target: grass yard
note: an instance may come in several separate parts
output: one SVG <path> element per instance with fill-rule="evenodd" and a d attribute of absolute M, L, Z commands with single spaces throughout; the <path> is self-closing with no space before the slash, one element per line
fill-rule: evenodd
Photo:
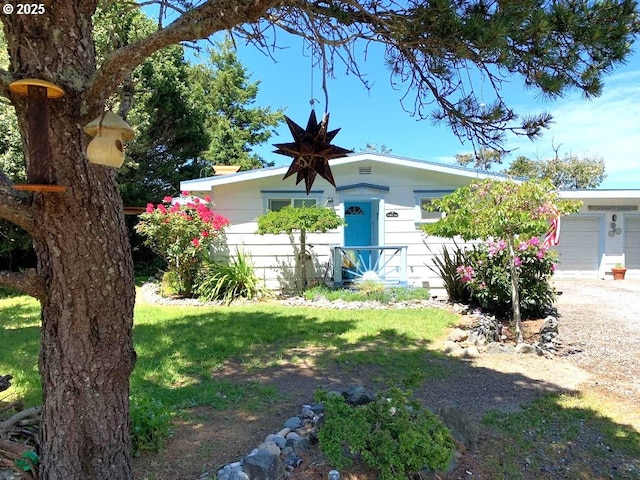
<path fill-rule="evenodd" d="M 423 392 L 443 383 L 449 386 L 442 392 L 456 401 L 456 385 L 469 395 L 475 392 L 464 382 L 477 377 L 482 382 L 478 394 L 484 397 L 501 394 L 491 389 L 505 384 L 524 389 L 529 379 L 497 368 L 478 368 L 474 364 L 442 355 L 434 345 L 459 318 L 443 310 L 339 310 L 262 304 L 233 307 L 205 307 L 161 306 L 139 303 L 135 309 L 134 340 L 138 358 L 131 380 L 131 393 L 137 405 L 143 404 L 142 414 L 148 413 L 148 402 L 161 402 L 163 411 L 171 411 L 177 424 L 194 427 L 174 438 L 172 447 L 147 459 L 148 469 L 135 478 L 170 480 L 178 477 L 170 469 L 193 470 L 193 479 L 205 463 L 231 461 L 236 458 L 217 458 L 224 445 L 237 439 L 238 420 L 249 424 L 272 420 L 263 414 L 269 410 L 284 418 L 290 411 L 280 412 L 276 407 L 287 400 L 272 378 L 281 371 L 296 369 L 323 380 L 325 376 L 363 378 L 377 386 L 399 386 Z M 601 478 L 640 479 L 640 433 L 622 417 L 608 418 L 621 406 L 587 392 L 568 394 L 550 394 L 524 404 L 521 411 L 491 411 L 483 417 L 480 445 L 462 458 L 461 472 L 468 470 L 480 478 L 546 479 Z M 0 298 L 0 374 L 14 375 L 13 385 L 0 401 L 23 400 L 27 408 L 42 402 L 37 364 L 39 343 L 39 305 L 29 297 Z M 345 479 L 371 480 L 375 477 L 345 475 Z M 224 422 L 233 423 L 224 438 Z M 441 479 L 459 478 L 459 471 Z M 167 452 L 182 456 L 184 463 L 171 456 Z M 296 383 L 289 388 L 300 389 Z"/>
<path fill-rule="evenodd" d="M 421 372 L 426 362 L 438 354 L 429 351 L 429 346 L 457 317 L 442 310 L 374 310 L 356 311 L 283 307 L 275 305 L 261 305 L 234 307 L 185 307 L 138 304 L 135 311 L 134 341 L 138 359 L 131 380 L 132 396 L 153 398 L 172 408 L 205 405 L 220 409 L 229 406 L 251 408 L 264 401 L 271 401 L 278 392 L 257 382 L 241 383 L 217 380 L 213 374 L 231 360 L 255 370 L 276 365 L 283 357 L 295 362 L 295 348 L 315 347 L 324 352 L 313 360 L 321 364 L 335 361 L 348 368 L 378 366 L 381 381 L 409 383 L 417 379 L 446 375 L 443 369 L 435 365 L 427 372 Z M 37 302 L 28 297 L 0 298 L 0 327 L 4 331 L 0 337 L 0 372 L 14 375 L 13 388 L 7 392 L 16 397 L 23 397 L 26 406 L 39 405 L 41 396 L 37 366 L 39 339 L 39 310 Z"/>

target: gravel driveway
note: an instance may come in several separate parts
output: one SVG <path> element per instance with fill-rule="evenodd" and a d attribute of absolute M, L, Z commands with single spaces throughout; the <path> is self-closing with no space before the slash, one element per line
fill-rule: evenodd
<path fill-rule="evenodd" d="M 565 346 L 565 358 L 594 374 L 594 382 L 600 387 L 624 398 L 636 405 L 640 405 L 640 280 L 627 280 L 621 281 L 585 280 L 554 280 L 555 288 L 562 293 L 558 298 L 557 305 L 559 316 L 559 332 Z"/>

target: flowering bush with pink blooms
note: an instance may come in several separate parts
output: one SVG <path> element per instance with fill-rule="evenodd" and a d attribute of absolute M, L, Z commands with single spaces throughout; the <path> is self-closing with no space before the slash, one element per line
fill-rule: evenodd
<path fill-rule="evenodd" d="M 179 295 L 191 296 L 197 271 L 208 257 L 210 248 L 220 237 L 224 232 L 224 227 L 230 223 L 227 219 L 215 213 L 212 209 L 211 199 L 207 196 L 203 200 L 196 198 L 183 204 L 178 202 L 172 203 L 172 197 L 165 197 L 162 203 L 156 205 L 148 204 L 146 212 L 140 215 L 140 220 L 135 230 L 145 237 L 145 242 L 167 262 L 168 270 L 175 280 L 175 287 Z"/>
<path fill-rule="evenodd" d="M 476 302 L 484 309 L 500 316 L 507 316 L 512 309 L 511 296 L 510 260 L 506 241 L 496 240 L 475 246 L 465 254 L 465 264 L 457 267 L 458 278 L 471 289 L 472 301 Z M 537 236 L 526 240 L 520 239 L 516 242 L 515 259 L 519 275 L 520 304 L 523 317 L 542 316 L 555 300 L 555 291 L 550 283 L 550 279 L 554 271 L 557 253 L 544 247 Z"/>

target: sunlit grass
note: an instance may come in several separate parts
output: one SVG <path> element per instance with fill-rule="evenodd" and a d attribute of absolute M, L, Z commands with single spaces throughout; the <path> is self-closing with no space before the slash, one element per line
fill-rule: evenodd
<path fill-rule="evenodd" d="M 640 458 L 640 432 L 629 425 L 615 422 L 607 416 L 606 405 L 587 396 L 577 395 L 550 395 L 523 407 L 522 411 L 517 413 L 491 412 L 484 417 L 484 422 L 498 435 L 481 447 L 487 451 L 486 464 L 495 478 L 584 478 L 614 478 L 608 476 L 612 468 L 618 469 L 619 478 L 637 478 L 634 466 L 628 473 L 623 470 L 624 457 L 632 461 Z M 500 445 L 500 455 L 494 455 L 491 451 Z M 520 474 L 524 470 L 532 472 L 530 476 L 524 477 Z"/>
<path fill-rule="evenodd" d="M 175 407 L 201 405 L 223 408 L 233 405 L 252 408 L 265 401 L 270 402 L 278 397 L 274 386 L 250 380 L 229 382 L 218 373 L 229 361 L 241 365 L 252 373 L 286 362 L 296 364 L 305 361 L 322 369 L 334 362 L 345 367 L 363 365 L 378 369 L 380 381 L 401 382 L 408 378 L 418 381 L 442 374 L 435 367 L 424 373 L 435 354 L 429 350 L 432 341 L 442 335 L 443 330 L 455 321 L 455 316 L 439 310 L 340 310 L 284 307 L 276 305 L 257 305 L 234 307 L 200 307 L 157 306 L 140 303 L 136 306 L 133 337 L 138 360 L 131 378 L 131 394 L 153 398 Z M 24 400 L 28 406 L 41 403 L 41 392 L 37 367 L 39 340 L 39 304 L 28 297 L 0 298 L 0 349 L 3 353 L 0 359 L 0 372 L 9 372 L 15 377 L 10 395 Z M 318 352 L 314 359 L 305 358 L 306 347 Z"/>

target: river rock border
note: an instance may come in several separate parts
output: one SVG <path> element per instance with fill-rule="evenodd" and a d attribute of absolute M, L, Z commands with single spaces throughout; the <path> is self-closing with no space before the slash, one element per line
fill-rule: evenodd
<path fill-rule="evenodd" d="M 303 464 L 303 457 L 310 447 L 318 442 L 318 432 L 324 423 L 325 413 L 323 403 L 303 404 L 299 413 L 285 421 L 281 430 L 266 436 L 263 442 L 240 460 L 223 465 L 214 473 L 205 471 L 196 480 L 285 480 L 290 477 L 292 472 Z M 443 422 L 451 431 L 457 446 L 447 472 L 452 471 L 465 450 L 474 447 L 477 435 L 477 427 L 462 410 L 455 406 L 441 408 L 438 414 Z M 355 406 L 364 405 L 373 401 L 375 396 L 360 385 L 352 385 L 346 390 L 329 392 L 330 395 L 342 395 L 348 404 Z M 331 470 L 329 478 L 340 478 L 338 470 Z M 423 473 L 427 475 L 436 473 L 425 469 Z"/>

